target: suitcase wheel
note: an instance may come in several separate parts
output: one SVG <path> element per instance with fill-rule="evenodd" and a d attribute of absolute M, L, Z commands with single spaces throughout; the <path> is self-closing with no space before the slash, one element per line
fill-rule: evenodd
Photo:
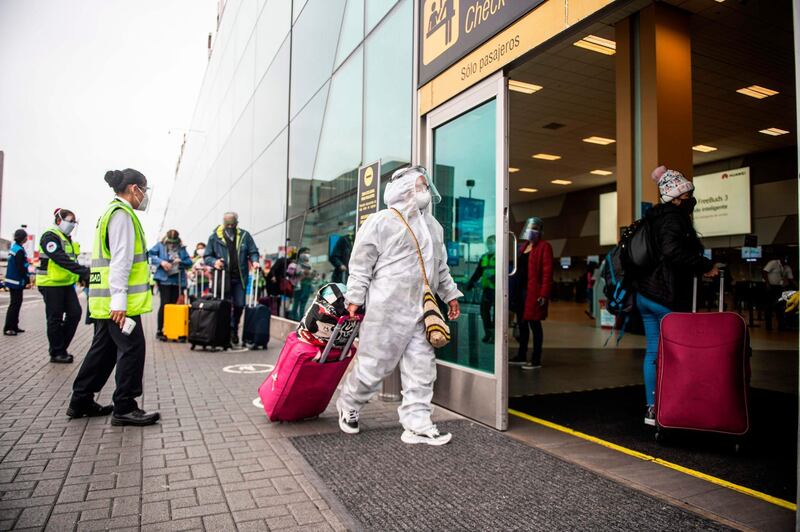
<path fill-rule="evenodd" d="M 190 350 L 193 350 L 191 351 L 195 350 L 195 344 L 191 344 L 190 346 Z"/>

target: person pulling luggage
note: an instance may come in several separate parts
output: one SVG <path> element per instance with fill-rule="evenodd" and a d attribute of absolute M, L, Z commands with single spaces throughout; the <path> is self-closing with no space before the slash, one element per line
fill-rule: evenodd
<path fill-rule="evenodd" d="M 403 399 L 398 411 L 403 428 L 402 441 L 409 444 L 422 443 L 440 445 L 448 443 L 453 435 L 440 432 L 431 419 L 431 403 L 436 372 L 434 349 L 426 334 L 426 319 L 433 309 L 423 311 L 424 288 L 422 262 L 430 289 L 449 305 L 449 319 L 456 320 L 460 314 L 458 298 L 463 296 L 450 275 L 443 238 L 443 227 L 433 218 L 431 204 L 442 201 L 424 167 L 416 166 L 397 170 L 386 187 L 384 198 L 387 208 L 369 216 L 357 234 L 350 260 L 346 297 L 349 314 L 355 318 L 361 306 L 366 304 L 366 313 L 361 327 L 359 349 L 354 368 L 348 375 L 336 404 L 341 431 L 350 434 L 359 433 L 359 413 L 364 404 L 376 394 L 383 380 L 399 366 L 401 374 Z"/>
<path fill-rule="evenodd" d="M 39 243 L 40 261 L 36 273 L 36 284 L 44 300 L 49 345 L 50 361 L 54 363 L 73 363 L 74 356 L 67 352 L 81 318 L 82 310 L 75 288 L 76 282 L 89 283 L 89 268 L 79 264 L 76 259 L 80 253 L 80 245 L 72 241 L 71 234 L 77 225 L 75 214 L 71 210 L 58 208 L 54 212 L 54 225 L 44 232 Z"/>
<path fill-rule="evenodd" d="M 158 412 L 147 413 L 139 407 L 136 400 L 143 392 L 143 376 L 146 347 L 141 315 L 152 311 L 152 295 L 149 285 L 150 275 L 144 231 L 135 211 L 146 211 L 150 201 L 149 189 L 144 175 L 133 169 L 108 171 L 105 175 L 105 182 L 117 193 L 97 223 L 92 256 L 89 308 L 95 324 L 93 340 L 73 384 L 73 391 L 67 413 L 70 418 L 102 416 L 113 413 L 111 424 L 117 426 L 131 425 L 138 426 L 152 425 L 161 418 Z M 100 406 L 93 398 L 103 388 L 116 365 L 116 389 L 113 395 L 113 405 Z"/>
<path fill-rule="evenodd" d="M 231 344 L 235 345 L 239 344 L 239 326 L 245 305 L 245 291 L 249 272 L 258 267 L 259 259 L 259 252 L 253 239 L 249 232 L 238 227 L 238 214 L 234 212 L 226 212 L 223 217 L 223 224 L 217 227 L 209 237 L 203 257 L 205 264 L 219 270 L 227 270 L 228 287 L 225 291 L 232 305 L 231 326 Z"/>
<path fill-rule="evenodd" d="M 655 267 L 648 271 L 637 274 L 634 284 L 636 291 L 636 305 L 642 317 L 646 339 L 646 351 L 643 368 L 647 409 L 644 424 L 655 425 L 656 364 L 659 345 L 661 320 L 671 312 L 691 312 L 693 295 L 693 280 L 699 273 L 711 278 L 719 275 L 719 270 L 703 253 L 703 246 L 693 225 L 692 213 L 697 202 L 694 196 L 694 185 L 679 171 L 660 166 L 653 171 L 651 176 L 658 186 L 661 203 L 648 210 L 644 218 L 648 224 L 656 256 Z"/>
<path fill-rule="evenodd" d="M 148 254 L 151 265 L 156 267 L 154 279 L 158 286 L 160 303 L 157 318 L 157 329 L 156 338 L 164 342 L 167 338 L 163 335 L 164 313 L 164 307 L 169 304 L 175 304 L 178 300 L 182 291 L 187 287 L 187 274 L 192 265 L 192 261 L 183 245 L 177 230 L 172 229 L 167 231 L 163 239 L 149 250 Z"/>

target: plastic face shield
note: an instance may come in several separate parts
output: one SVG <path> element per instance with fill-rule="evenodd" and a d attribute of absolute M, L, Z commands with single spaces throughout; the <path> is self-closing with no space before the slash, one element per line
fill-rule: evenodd
<path fill-rule="evenodd" d="M 526 240 L 530 240 L 535 229 L 541 232 L 543 224 L 541 219 L 537 217 L 532 217 L 527 219 L 525 224 L 521 232 L 521 238 Z"/>
<path fill-rule="evenodd" d="M 413 178 L 416 186 L 417 181 L 420 176 L 423 176 L 426 183 L 431 194 L 431 204 L 437 204 L 441 202 L 442 198 L 434 184 L 430 178 L 427 169 L 422 166 L 412 166 L 395 171 L 390 180 L 391 183 L 401 178 L 408 177 L 406 176 Z"/>

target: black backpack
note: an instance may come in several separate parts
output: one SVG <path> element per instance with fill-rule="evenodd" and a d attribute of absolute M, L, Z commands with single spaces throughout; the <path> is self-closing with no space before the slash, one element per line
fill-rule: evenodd
<path fill-rule="evenodd" d="M 601 269 L 601 274 L 604 281 L 604 295 L 606 299 L 606 310 L 618 318 L 619 332 L 617 343 L 620 341 L 635 305 L 635 291 L 633 282 L 638 273 L 647 271 L 656 265 L 656 255 L 651 234 L 650 223 L 646 217 L 634 222 L 623 230 L 619 243 L 607 254 Z"/>

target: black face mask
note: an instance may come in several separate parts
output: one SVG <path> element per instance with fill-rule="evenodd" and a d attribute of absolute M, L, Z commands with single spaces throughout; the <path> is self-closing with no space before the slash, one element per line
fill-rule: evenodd
<path fill-rule="evenodd" d="M 693 213 L 694 210 L 697 204 L 697 200 L 694 196 L 689 198 L 681 201 L 679 207 L 684 210 L 689 214 Z"/>

